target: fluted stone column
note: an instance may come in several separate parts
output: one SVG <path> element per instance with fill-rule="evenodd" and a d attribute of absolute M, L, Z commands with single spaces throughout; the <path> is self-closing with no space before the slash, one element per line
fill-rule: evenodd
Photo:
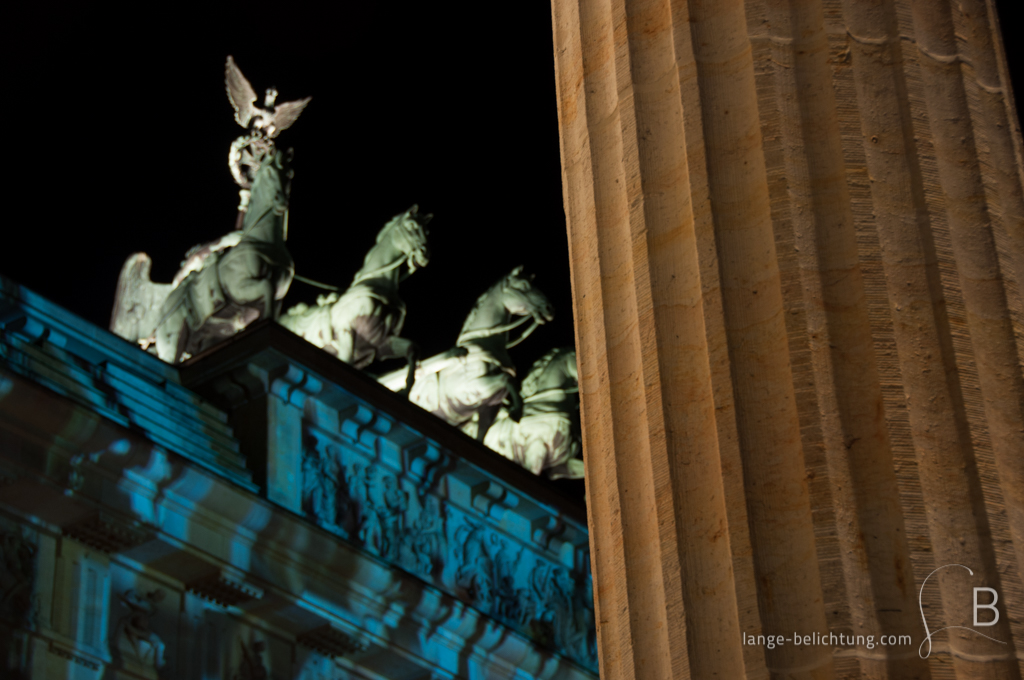
<path fill-rule="evenodd" d="M 1020 362 L 1024 202 L 1021 189 L 1022 150 L 993 8 L 979 0 L 553 0 L 554 45 L 565 205 L 569 232 L 602 678 L 1019 678 L 1024 623 L 1024 378 Z M 998 643 L 959 627 L 924 638 L 944 626 L 973 627 L 973 587 L 998 590 L 1000 623 L 977 628 Z M 860 636 L 853 646 L 794 645 L 792 636 L 831 632 Z M 744 644 L 758 635 L 787 637 L 783 645 Z M 911 644 L 880 645 L 881 636 L 910 635 Z"/>

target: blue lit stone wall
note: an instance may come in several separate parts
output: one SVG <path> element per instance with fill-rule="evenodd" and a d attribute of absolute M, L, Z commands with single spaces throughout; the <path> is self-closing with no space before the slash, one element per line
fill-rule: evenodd
<path fill-rule="evenodd" d="M 595 678 L 596 666 L 587 533 L 582 513 L 564 505 L 530 475 L 447 428 L 277 326 L 252 332 L 179 371 L 0 277 L 0 646 L 0 677 L 45 679 L 158 678 L 181 680 L 304 680 L 480 678 Z"/>
<path fill-rule="evenodd" d="M 302 511 L 326 529 L 470 604 L 489 616 L 588 667 L 596 667 L 594 617 L 585 533 L 500 482 L 473 470 L 460 471 L 449 455 L 430 442 L 421 442 L 403 449 L 382 438 L 394 425 L 363 407 L 356 407 L 334 433 L 308 423 L 303 432 Z"/>

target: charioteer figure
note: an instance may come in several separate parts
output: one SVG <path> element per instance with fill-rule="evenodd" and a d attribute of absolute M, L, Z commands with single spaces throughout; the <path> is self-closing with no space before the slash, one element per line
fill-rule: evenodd
<path fill-rule="evenodd" d="M 153 283 L 149 277 L 152 261 L 146 253 L 133 253 L 122 268 L 111 321 L 112 332 L 152 352 L 168 363 L 178 363 L 223 341 L 260 319 L 276 319 L 294 276 L 294 264 L 286 245 L 288 222 L 288 202 L 292 172 L 289 167 L 291 151 L 277 151 L 273 139 L 296 120 L 311 98 L 274 105 L 278 92 L 270 87 L 262 107 L 255 106 L 256 94 L 229 55 L 226 67 L 226 88 L 238 122 L 250 132 L 233 143 L 229 163 L 232 175 L 243 190 L 236 229 L 215 241 L 197 246 L 187 253 L 179 271 L 170 284 Z"/>

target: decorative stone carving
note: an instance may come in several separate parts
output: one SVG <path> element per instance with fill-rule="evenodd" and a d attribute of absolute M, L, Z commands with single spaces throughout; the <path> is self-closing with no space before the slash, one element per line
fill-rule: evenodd
<path fill-rule="evenodd" d="M 509 554 L 507 542 L 481 525 L 467 523 L 456 532 L 456 542 L 459 547 L 459 564 L 456 574 L 456 585 L 465 592 L 469 600 L 486 612 L 505 618 L 515 618 L 519 610 L 513 583 L 514 564 L 522 557 L 522 550 L 515 559 Z"/>
<path fill-rule="evenodd" d="M 333 449 L 329 448 L 322 452 L 318 447 L 308 446 L 303 449 L 302 508 L 305 513 L 319 518 L 324 525 L 341 530 L 337 523 L 339 515 L 335 505 L 339 494 L 339 479 L 340 471 L 337 467 L 337 458 L 332 455 Z"/>
<path fill-rule="evenodd" d="M 258 640 L 248 644 L 240 640 L 239 642 L 242 652 L 242 659 L 238 669 L 234 675 L 232 680 L 267 680 L 270 676 L 263 658 L 263 654 L 267 648 L 266 641 Z"/>
<path fill-rule="evenodd" d="M 389 221 L 380 231 L 375 244 L 366 255 L 363 266 L 356 274 L 349 288 L 340 296 L 335 293 L 319 297 L 314 307 L 299 303 L 278 320 L 285 327 L 345 362 L 362 369 L 374 361 L 403 356 L 409 362 L 405 391 L 410 390 L 419 349 L 411 340 L 399 337 L 404 323 L 406 308 L 398 293 L 399 283 L 430 261 L 425 228 L 432 216 L 418 213 L 418 205 L 413 207 Z"/>
<path fill-rule="evenodd" d="M 242 575 L 234 575 L 223 572 L 218 572 L 192 582 L 186 585 L 187 590 L 207 600 L 222 606 L 235 606 L 264 597 L 264 590 L 244 581 Z"/>
<path fill-rule="evenodd" d="M 336 658 L 364 651 L 368 646 L 330 624 L 326 624 L 322 626 L 304 633 L 297 638 L 298 642 L 326 656 Z"/>
<path fill-rule="evenodd" d="M 159 670 L 165 665 L 164 653 L 165 645 L 161 639 L 151 628 L 150 621 L 157 613 L 159 603 L 164 599 L 166 592 L 161 589 L 156 589 L 140 596 L 134 589 L 129 589 L 120 596 L 120 601 L 130 612 L 118 622 L 117 647 L 123 659 L 134 662 L 148 668 Z"/>
<path fill-rule="evenodd" d="M 535 363 L 522 383 L 523 414 L 518 423 L 511 418 L 507 409 L 503 407 L 484 438 L 485 445 L 536 474 L 546 471 L 550 479 L 584 477 L 578 414 L 579 408 L 576 355 L 574 348 L 555 348 Z"/>
<path fill-rule="evenodd" d="M 383 484 L 383 506 L 380 511 L 382 532 L 382 539 L 381 554 L 387 559 L 393 561 L 398 559 L 400 544 L 403 537 L 403 522 L 404 516 L 409 507 L 408 494 L 399 488 L 395 477 L 387 475 L 382 478 Z"/>
<path fill-rule="evenodd" d="M 409 396 L 410 400 L 452 425 L 466 429 L 479 440 L 483 439 L 501 404 L 508 397 L 510 414 L 514 421 L 520 417 L 522 405 L 517 388 L 514 383 L 515 368 L 507 350 L 529 335 L 537 326 L 553 319 L 553 307 L 541 291 L 533 286 L 531 277 L 523 276 L 523 267 L 518 267 L 480 296 L 465 322 L 455 345 L 467 352 L 462 356 L 455 356 L 450 352 L 427 359 L 417 368 L 415 382 Z M 392 372 L 381 377 L 379 381 L 396 391 L 401 384 L 402 373 Z M 509 342 L 509 332 L 531 319 L 532 325 L 517 341 Z M 511 321 L 511 317 L 522 317 L 517 321 Z"/>
<path fill-rule="evenodd" d="M 34 584 L 37 547 L 26 539 L 20 530 L 16 528 L 0 534 L 0 549 L 2 556 L 0 563 L 0 618 L 22 626 L 31 624 L 34 601 L 32 589 Z"/>
<path fill-rule="evenodd" d="M 98 513 L 79 522 L 63 528 L 63 534 L 88 546 L 109 554 L 119 553 L 142 544 L 151 538 L 151 532 L 138 522 L 128 522 L 114 517 L 105 513 Z"/>
<path fill-rule="evenodd" d="M 426 576 L 431 575 L 445 554 L 445 533 L 440 501 L 434 496 L 429 495 L 424 498 L 423 508 L 413 524 L 412 529 L 406 537 L 403 565 L 411 571 Z"/>
<path fill-rule="evenodd" d="M 465 489 L 463 506 L 457 507 L 439 497 L 434 475 L 421 475 L 426 450 L 407 457 L 410 474 L 395 474 L 385 465 L 368 459 L 346 447 L 331 443 L 327 434 L 307 435 L 303 471 L 304 511 L 325 528 L 343 536 L 359 547 L 466 601 L 480 611 L 589 666 L 596 666 L 595 632 L 586 566 L 574 572 L 556 561 L 564 558 L 566 523 L 551 516 L 539 517 L 525 527 L 521 541 L 499 531 L 495 526 L 520 504 L 518 496 L 496 481 L 483 481 Z"/>
<path fill-rule="evenodd" d="M 321 525 L 355 541 L 365 549 L 388 560 L 396 562 L 415 574 L 430 575 L 441 557 L 444 540 L 444 526 L 438 499 L 429 495 L 424 498 L 422 507 L 410 522 L 410 501 L 408 492 L 402 490 L 395 476 L 380 471 L 377 466 L 358 463 L 345 467 L 336 464 L 337 459 L 328 445 L 323 453 L 307 448 L 304 458 L 303 486 L 309 491 L 304 495 L 303 511 L 315 517 Z M 328 469 L 334 474 L 329 478 L 323 473 Z"/>
<path fill-rule="evenodd" d="M 588 658 L 597 651 L 591 643 L 592 637 L 593 605 L 588 582 L 578 583 L 565 568 L 538 563 L 530 574 L 530 590 L 525 594 L 521 622 L 527 626 L 537 639 L 545 641 L 556 648 L 567 650 L 581 658 Z"/>
<path fill-rule="evenodd" d="M 49 648 L 50 653 L 84 667 L 92 671 L 97 671 L 102 667 L 99 663 L 92 661 L 69 650 L 64 648 L 58 643 L 51 641 Z"/>

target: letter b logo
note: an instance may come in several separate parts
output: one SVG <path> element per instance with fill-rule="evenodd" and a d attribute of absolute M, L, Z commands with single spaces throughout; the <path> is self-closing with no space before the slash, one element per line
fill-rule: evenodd
<path fill-rule="evenodd" d="M 974 626 L 994 626 L 999 620 L 999 613 L 996 607 L 998 600 L 998 594 L 993 588 L 985 587 L 976 587 L 973 589 L 974 595 L 973 610 Z M 988 609 L 992 610 L 994 617 L 990 622 L 982 622 L 978 620 L 978 609 Z M 978 599 L 978 595 L 979 591 L 986 591 L 992 594 L 992 601 L 988 604 L 979 604 Z"/>

